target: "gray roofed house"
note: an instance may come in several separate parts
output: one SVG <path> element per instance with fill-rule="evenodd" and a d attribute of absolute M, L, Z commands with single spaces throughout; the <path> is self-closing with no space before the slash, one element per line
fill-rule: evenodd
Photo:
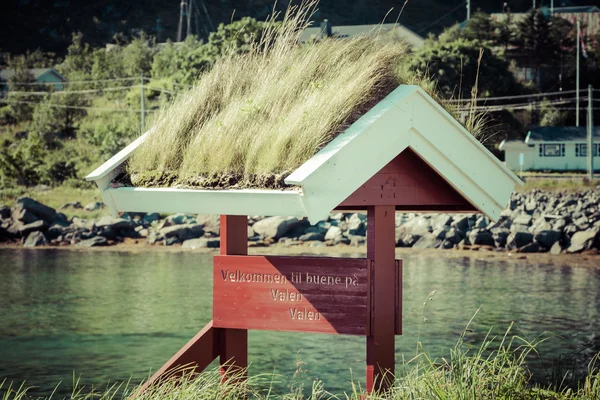
<path fill-rule="evenodd" d="M 299 41 L 302 43 L 312 40 L 318 40 L 324 37 L 345 38 L 356 36 L 361 34 L 368 35 L 392 35 L 399 40 L 404 40 L 409 46 L 417 48 L 424 46 L 425 39 L 411 30 L 402 25 L 393 23 L 366 25 L 351 25 L 333 26 L 326 20 L 319 25 L 306 28 L 301 35 Z"/>
<path fill-rule="evenodd" d="M 533 128 L 529 131 L 525 140 L 525 144 L 533 144 L 543 142 L 579 142 L 586 141 L 587 135 L 587 128 L 584 126 L 577 127 L 571 126 L 550 126 L 548 127 L 537 127 Z M 594 142 L 600 142 L 600 127 L 595 127 L 594 132 Z"/>
<path fill-rule="evenodd" d="M 512 170 L 565 171 L 586 171 L 588 150 L 587 139 L 587 130 L 585 126 L 578 127 L 570 126 L 553 126 L 551 127 L 534 127 L 528 133 L 524 141 L 503 141 L 498 147 L 505 152 L 505 162 Z M 600 168 L 600 126 L 594 129 L 592 152 L 594 159 L 595 170 Z"/>
<path fill-rule="evenodd" d="M 62 90 L 63 88 L 62 82 L 66 82 L 66 79 L 57 71 L 53 68 L 33 68 L 28 71 L 34 76 L 36 83 L 48 83 L 49 86 L 53 84 L 56 90 Z M 6 90 L 7 88 L 6 82 L 15 74 L 15 69 L 4 69 L 0 71 L 0 92 Z"/>

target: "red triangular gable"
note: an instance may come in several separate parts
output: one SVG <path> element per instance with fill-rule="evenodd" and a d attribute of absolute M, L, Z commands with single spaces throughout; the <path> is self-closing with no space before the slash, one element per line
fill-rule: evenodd
<path fill-rule="evenodd" d="M 337 207 L 337 209 L 361 209 L 368 206 L 383 205 L 395 205 L 397 210 L 434 211 L 477 211 L 466 199 L 453 188 L 434 170 L 422 159 L 408 147 L 383 168 L 373 176 Z"/>

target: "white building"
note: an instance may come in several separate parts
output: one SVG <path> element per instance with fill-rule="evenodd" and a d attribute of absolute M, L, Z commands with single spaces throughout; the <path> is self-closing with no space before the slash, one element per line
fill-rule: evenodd
<path fill-rule="evenodd" d="M 508 167 L 516 171 L 538 170 L 559 171 L 585 171 L 587 167 L 587 132 L 586 127 L 537 127 L 529 131 L 525 141 L 504 141 L 500 144 L 499 149 L 505 151 L 505 162 Z M 600 128 L 596 128 L 594 132 L 594 141 L 593 150 L 595 170 L 600 170 Z M 521 168 L 521 158 L 524 163 Z"/>

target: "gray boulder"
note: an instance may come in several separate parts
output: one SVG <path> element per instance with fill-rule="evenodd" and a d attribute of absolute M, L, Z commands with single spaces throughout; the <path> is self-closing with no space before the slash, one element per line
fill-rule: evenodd
<path fill-rule="evenodd" d="M 46 232 L 45 233 L 45 237 L 46 235 L 47 239 L 52 240 L 57 238 L 62 235 L 67 235 L 65 234 L 73 230 L 72 229 L 58 224 L 55 224 L 48 228 Z"/>
<path fill-rule="evenodd" d="M 431 218 L 431 225 L 434 230 L 438 229 L 442 229 L 447 226 L 449 227 L 452 222 L 453 218 L 449 215 L 443 213 Z"/>
<path fill-rule="evenodd" d="M 342 235 L 342 229 L 337 226 L 332 226 L 327 232 L 325 235 L 325 240 L 334 240 L 338 237 Z"/>
<path fill-rule="evenodd" d="M 351 244 L 351 240 L 348 238 L 344 236 L 337 236 L 334 240 L 334 245 L 338 245 L 341 244 L 345 245 L 349 245 Z"/>
<path fill-rule="evenodd" d="M 455 218 L 451 224 L 451 226 L 457 229 L 462 232 L 465 232 L 469 230 L 472 226 L 472 221 L 471 221 L 469 216 L 467 215 L 462 215 L 460 216 Z"/>
<path fill-rule="evenodd" d="M 196 223 L 202 225 L 205 232 L 205 234 L 209 234 L 213 236 L 220 236 L 220 216 L 211 214 L 207 215 L 201 214 L 196 216 Z"/>
<path fill-rule="evenodd" d="M 164 236 L 159 233 L 152 231 L 150 231 L 147 237 L 147 243 L 151 245 L 153 245 L 164 240 L 165 239 Z"/>
<path fill-rule="evenodd" d="M 523 247 L 533 242 L 533 234 L 526 232 L 513 232 L 507 237 L 506 246 L 507 249 L 512 250 L 518 249 Z"/>
<path fill-rule="evenodd" d="M 573 223 L 580 229 L 578 230 L 584 230 L 588 229 L 590 225 L 589 222 L 588 218 L 584 216 L 582 216 L 574 221 Z"/>
<path fill-rule="evenodd" d="M 160 230 L 159 233 L 166 238 L 175 237 L 182 241 L 191 239 L 198 238 L 204 235 L 203 225 L 199 224 L 184 224 L 182 225 L 177 225 L 166 227 Z"/>
<path fill-rule="evenodd" d="M 366 225 L 364 221 L 359 215 L 359 214 L 354 213 L 356 214 L 352 214 L 348 221 L 348 233 L 351 235 L 355 235 L 364 236 L 366 233 Z"/>
<path fill-rule="evenodd" d="M 177 237 L 173 236 L 172 237 L 168 237 L 163 240 L 163 245 L 166 246 L 171 246 L 180 243 L 179 239 Z"/>
<path fill-rule="evenodd" d="M 481 229 L 475 229 L 468 233 L 469 242 L 473 245 L 481 245 L 494 246 L 495 244 L 494 239 L 492 235 L 489 231 Z"/>
<path fill-rule="evenodd" d="M 24 224 L 28 224 L 36 221 L 40 219 L 34 214 L 28 210 L 15 207 L 12 211 L 12 220 L 15 222 L 20 222 Z"/>
<path fill-rule="evenodd" d="M 81 241 L 76 244 L 76 246 L 83 247 L 93 247 L 104 246 L 108 245 L 108 241 L 105 237 L 99 236 L 98 236 L 93 237 L 93 238 Z"/>
<path fill-rule="evenodd" d="M 412 247 L 422 238 L 420 237 L 422 236 L 410 233 L 400 239 L 397 244 L 400 247 Z"/>
<path fill-rule="evenodd" d="M 256 233 L 266 238 L 278 239 L 283 236 L 289 231 L 295 227 L 299 222 L 297 218 L 293 217 L 284 217 L 276 216 L 274 217 L 269 217 L 262 220 L 256 222 L 252 227 Z"/>
<path fill-rule="evenodd" d="M 104 207 L 104 204 L 96 201 L 97 202 L 92 202 L 88 204 L 84 207 L 84 210 L 89 211 L 95 211 L 99 210 Z"/>
<path fill-rule="evenodd" d="M 574 234 L 571 238 L 570 245 L 565 252 L 569 253 L 577 253 L 591 249 L 597 242 L 600 238 L 599 236 L 600 228 L 592 228 L 585 231 L 578 232 Z"/>
<path fill-rule="evenodd" d="M 36 232 L 31 232 L 27 237 L 24 243 L 24 247 L 35 247 L 39 246 L 46 245 L 49 243 L 43 233 L 39 231 L 34 231 Z"/>
<path fill-rule="evenodd" d="M 104 216 L 94 224 L 100 228 L 109 228 L 116 231 L 120 230 L 129 229 L 133 229 L 135 225 L 132 221 L 126 219 L 120 218 L 115 218 L 111 216 Z"/>
<path fill-rule="evenodd" d="M 181 247 L 187 249 L 210 248 L 218 248 L 220 245 L 220 240 L 216 238 L 199 238 L 197 239 L 192 239 L 184 241 Z"/>
<path fill-rule="evenodd" d="M 79 201 L 76 201 L 72 202 L 68 202 L 59 207 L 60 210 L 70 208 L 79 209 L 83 208 L 83 207 Z"/>
<path fill-rule="evenodd" d="M 160 215 L 157 213 L 147 213 L 149 214 L 145 214 L 142 218 L 142 224 L 148 226 L 155 222 L 160 220 Z"/>
<path fill-rule="evenodd" d="M 492 233 L 492 237 L 494 241 L 494 246 L 498 248 L 502 248 L 506 246 L 508 236 L 510 235 L 510 230 L 506 228 L 500 228 L 502 227 L 498 228 L 495 228 L 490 231 Z"/>
<path fill-rule="evenodd" d="M 325 236 L 323 233 L 319 232 L 309 232 L 299 237 L 299 240 L 304 242 L 313 241 L 321 241 L 325 240 Z"/>
<path fill-rule="evenodd" d="M 534 240 L 547 249 L 549 249 L 560 239 L 561 235 L 560 231 L 552 230 L 544 230 L 534 235 Z"/>
<path fill-rule="evenodd" d="M 363 246 L 366 244 L 366 238 L 363 236 L 352 235 L 350 236 L 349 237 L 350 241 L 350 245 L 358 247 Z"/>
<path fill-rule="evenodd" d="M 0 220 L 6 220 L 11 218 L 11 211 L 10 207 L 4 205 L 0 205 Z"/>
<path fill-rule="evenodd" d="M 452 228 L 446 232 L 445 237 L 445 241 L 450 243 L 454 245 L 459 243 L 462 239 L 463 237 L 459 231 L 455 228 Z"/>
<path fill-rule="evenodd" d="M 50 223 L 55 219 L 56 212 L 53 208 L 46 206 L 30 198 L 26 197 L 22 197 L 17 199 L 15 208 L 25 210 L 33 214 L 38 218 Z"/>
<path fill-rule="evenodd" d="M 21 223 L 14 224 L 9 228 L 9 232 L 17 235 L 23 237 L 27 237 L 31 232 L 40 231 L 44 231 L 48 228 L 48 224 L 43 220 L 38 220 L 29 224 L 19 224 Z M 15 231 L 16 228 L 16 233 Z"/>
<path fill-rule="evenodd" d="M 485 216 L 481 216 L 476 220 L 475 224 L 475 228 L 478 229 L 482 229 L 486 228 L 489 224 L 489 221 L 487 217 Z"/>
<path fill-rule="evenodd" d="M 530 215 L 524 214 L 522 214 L 517 217 L 513 219 L 513 224 L 527 226 L 531 225 L 533 219 Z"/>
<path fill-rule="evenodd" d="M 550 253 L 554 255 L 560 254 L 563 250 L 564 250 L 559 241 L 558 241 L 554 243 L 550 249 Z"/>
<path fill-rule="evenodd" d="M 72 221 L 71 222 L 73 226 L 77 228 L 92 229 L 96 226 L 93 220 L 88 220 L 82 219 L 78 217 L 73 217 Z"/>
<path fill-rule="evenodd" d="M 532 242 L 518 249 L 517 248 L 517 252 L 522 253 L 536 253 L 541 251 L 541 249 L 540 245 L 536 242 Z"/>
<path fill-rule="evenodd" d="M 343 220 L 344 216 L 344 214 L 342 213 L 334 213 L 329 216 L 329 220 L 334 221 L 339 221 Z"/>
<path fill-rule="evenodd" d="M 194 216 L 181 213 L 177 213 L 179 214 L 174 214 L 167 217 L 166 219 L 165 226 L 169 226 L 187 224 L 194 224 L 197 222 Z"/>
<path fill-rule="evenodd" d="M 431 233 L 427 233 L 427 234 L 423 236 L 418 240 L 414 243 L 413 248 L 426 249 L 431 248 L 431 249 L 440 247 L 441 243 L 442 245 L 442 240 L 437 237 Z"/>
<path fill-rule="evenodd" d="M 454 248 L 455 245 L 456 244 L 451 241 L 447 239 L 443 241 L 440 247 L 440 248 L 445 249 L 450 249 Z"/>

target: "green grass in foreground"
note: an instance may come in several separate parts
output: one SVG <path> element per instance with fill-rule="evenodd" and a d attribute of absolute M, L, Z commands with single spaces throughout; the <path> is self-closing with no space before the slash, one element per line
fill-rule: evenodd
<path fill-rule="evenodd" d="M 365 391 L 357 384 L 349 384 L 348 392 L 341 396 L 335 396 L 326 391 L 326 382 L 314 381 L 311 388 L 305 388 L 293 378 L 286 393 L 274 393 L 273 386 L 280 377 L 270 374 L 252 376 L 245 381 L 234 378 L 222 384 L 218 369 L 207 371 L 195 376 L 184 370 L 182 377 L 168 379 L 142 393 L 137 399 L 148 400 L 178 399 L 182 400 L 203 399 L 282 399 L 286 400 L 303 399 L 415 399 L 463 400 L 467 399 L 596 400 L 600 399 L 600 353 L 590 363 L 587 376 L 573 389 L 564 387 L 560 382 L 553 386 L 541 387 L 531 383 L 531 376 L 524 364 L 526 357 L 536 352 L 536 345 L 542 341 L 532 343 L 518 337 L 509 337 L 510 328 L 502 338 L 486 338 L 477 349 L 463 342 L 464 332 L 448 359 L 432 360 L 423 351 L 402 366 L 391 389 L 386 393 L 375 393 L 365 397 Z M 95 399 L 106 400 L 129 398 L 138 388 L 123 384 L 109 386 L 101 391 L 86 389 L 75 384 L 75 388 L 69 398 L 74 400 Z M 28 400 L 27 387 L 12 388 L 6 381 L 0 384 L 0 392 L 8 390 L 1 400 Z M 46 400 L 59 398 L 50 395 Z"/>

